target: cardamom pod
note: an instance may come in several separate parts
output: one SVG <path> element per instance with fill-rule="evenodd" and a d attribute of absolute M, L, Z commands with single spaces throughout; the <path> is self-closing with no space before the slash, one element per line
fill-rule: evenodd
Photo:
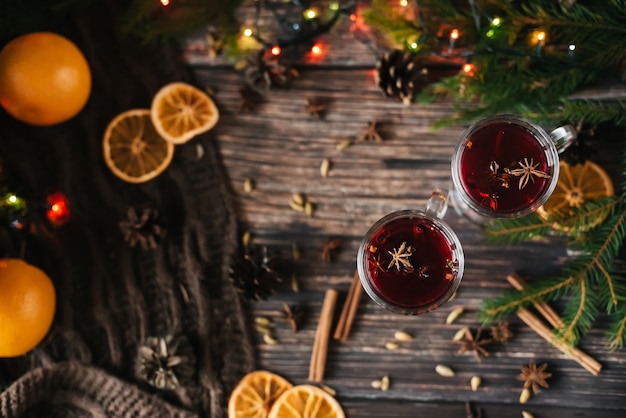
<path fill-rule="evenodd" d="M 452 339 L 454 341 L 461 341 L 464 337 L 468 328 L 469 327 L 464 327 L 460 329 L 454 334 L 454 335 Z"/>
<path fill-rule="evenodd" d="M 520 396 L 519 401 L 521 404 L 525 404 L 529 399 L 531 394 L 530 390 L 528 388 L 524 388 L 521 393 Z"/>
<path fill-rule="evenodd" d="M 394 338 L 399 341 L 410 341 L 414 338 L 409 333 L 402 331 L 396 331 L 394 334 Z"/>
<path fill-rule="evenodd" d="M 526 411 L 522 411 L 521 413 L 523 418 L 534 418 L 534 416 L 530 413 Z"/>
<path fill-rule="evenodd" d="M 314 205 L 310 202 L 307 201 L 305 204 L 304 209 L 305 213 L 309 216 L 313 216 L 314 210 Z"/>
<path fill-rule="evenodd" d="M 349 139 L 344 139 L 346 140 L 341 141 L 336 147 L 337 150 L 342 151 L 346 149 L 352 145 L 353 144 L 353 140 Z"/>
<path fill-rule="evenodd" d="M 247 178 L 249 179 L 245 179 L 243 186 L 243 188 L 244 192 L 249 193 L 254 189 L 254 184 L 252 180 L 252 179 Z"/>
<path fill-rule="evenodd" d="M 264 325 L 265 325 L 269 326 L 271 323 L 270 319 L 266 317 L 260 316 L 258 316 L 254 318 L 255 324 Z"/>
<path fill-rule="evenodd" d="M 290 202 L 290 207 L 294 210 L 300 212 L 304 212 L 305 210 L 305 209 L 304 205 L 298 203 L 293 201 Z"/>
<path fill-rule="evenodd" d="M 329 386 L 322 384 L 320 384 L 320 388 L 332 396 L 335 396 L 337 391 Z"/>
<path fill-rule="evenodd" d="M 455 373 L 449 366 L 439 364 L 435 368 L 436 373 L 444 377 L 452 377 L 456 374 Z"/>
<path fill-rule="evenodd" d="M 269 334 L 264 334 L 263 337 L 265 343 L 269 345 L 277 345 L 279 342 L 274 337 Z"/>
<path fill-rule="evenodd" d="M 477 376 L 473 376 L 470 381 L 470 384 L 472 391 L 476 392 L 480 386 L 481 384 L 481 377 Z"/>
<path fill-rule="evenodd" d="M 261 333 L 264 335 L 271 335 L 272 331 L 272 329 L 268 326 L 270 325 L 255 324 L 254 327 L 256 331 Z"/>
<path fill-rule="evenodd" d="M 446 324 L 451 324 L 464 312 L 464 308 L 462 307 L 458 307 L 454 309 L 450 312 L 450 313 L 446 319 Z"/>
<path fill-rule="evenodd" d="M 321 163 L 320 168 L 320 172 L 323 177 L 327 177 L 329 173 L 330 167 L 331 164 L 329 159 L 324 159 Z"/>
<path fill-rule="evenodd" d="M 303 194 L 301 193 L 294 193 L 293 192 L 291 201 L 297 205 L 299 206 L 303 206 L 305 202 L 305 198 Z"/>
<path fill-rule="evenodd" d="M 295 293 L 299 293 L 299 282 L 296 273 L 292 273 L 291 280 L 291 287 L 293 292 Z"/>
<path fill-rule="evenodd" d="M 386 375 L 382 377 L 381 382 L 381 388 L 380 386 L 381 391 L 387 391 L 389 388 L 390 384 L 390 380 L 388 376 Z"/>
<path fill-rule="evenodd" d="M 251 235 L 250 231 L 245 231 L 242 237 L 242 245 L 246 248 L 248 247 L 250 243 Z"/>
<path fill-rule="evenodd" d="M 380 389 L 382 384 L 382 381 L 380 380 L 374 380 L 373 382 L 372 380 L 370 384 L 372 388 L 376 389 Z"/>
<path fill-rule="evenodd" d="M 391 351 L 396 350 L 398 349 L 399 345 L 398 343 L 392 341 L 388 341 L 385 345 L 385 347 L 386 349 Z"/>
<path fill-rule="evenodd" d="M 292 256 L 293 260 L 297 260 L 301 259 L 301 252 L 297 245 L 295 244 L 296 243 L 292 244 Z"/>

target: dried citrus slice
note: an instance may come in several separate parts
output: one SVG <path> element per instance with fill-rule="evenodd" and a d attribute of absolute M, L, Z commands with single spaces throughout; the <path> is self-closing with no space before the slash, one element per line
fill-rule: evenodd
<path fill-rule="evenodd" d="M 175 82 L 162 87 L 154 96 L 151 106 L 152 121 L 157 131 L 164 139 L 175 144 L 185 143 L 197 135 L 208 131 L 214 127 L 219 118 L 219 112 L 212 99 L 201 90 L 191 85 L 180 82 Z"/>
<path fill-rule="evenodd" d="M 335 398 L 325 391 L 317 387 L 309 385 L 297 385 L 283 393 L 276 401 L 270 411 L 268 418 L 346 418 L 341 406 Z"/>
<path fill-rule="evenodd" d="M 155 130 L 150 117 L 150 109 L 133 109 L 120 114 L 111 121 L 107 127 L 103 139 L 103 150 L 105 162 L 114 174 L 123 180 L 132 183 L 141 183 L 153 179 L 164 171 L 171 162 L 174 152 L 174 145 L 164 140 Z"/>
<path fill-rule="evenodd" d="M 287 380 L 276 374 L 263 370 L 258 370 L 250 373 L 243 377 L 230 395 L 228 407 L 228 418 L 266 418 L 272 406 L 278 397 L 293 386 Z"/>
<path fill-rule="evenodd" d="M 543 206 L 539 208 L 537 213 L 544 219 L 548 219 L 549 217 L 562 218 L 570 214 L 572 209 L 581 207 L 584 202 L 591 200 L 614 195 L 614 188 L 611 179 L 604 169 L 591 161 L 587 161 L 583 164 L 575 165 L 571 165 L 561 160 L 559 178 L 555 190 Z M 598 218 L 597 223 L 601 223 L 603 219 Z M 560 228 L 559 224 L 554 227 Z"/>

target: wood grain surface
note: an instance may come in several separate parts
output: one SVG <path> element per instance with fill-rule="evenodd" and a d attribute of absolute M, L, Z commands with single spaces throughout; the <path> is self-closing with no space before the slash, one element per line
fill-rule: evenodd
<path fill-rule="evenodd" d="M 301 290 L 293 293 L 288 284 L 267 300 L 253 303 L 254 315 L 270 317 L 279 345 L 267 345 L 257 333 L 258 366 L 278 373 L 295 383 L 307 383 L 309 362 L 324 293 L 329 287 L 340 291 L 337 316 L 353 277 L 359 241 L 372 223 L 389 212 L 410 208 L 421 209 L 434 189 L 450 187 L 450 158 L 457 140 L 466 126 L 454 126 L 436 131 L 430 127 L 439 118 L 454 112 L 450 102 L 407 106 L 383 96 L 374 84 L 375 50 L 351 31 L 348 18 L 322 39 L 330 52 L 318 63 L 305 58 L 298 64 L 299 76 L 288 89 L 271 89 L 252 112 L 239 112 L 242 78 L 228 61 L 207 59 L 202 33 L 185 42 L 186 57 L 201 84 L 215 92 L 214 96 L 221 113 L 215 134 L 238 206 L 240 226 L 252 234 L 252 241 L 290 259 L 293 244 L 299 248 L 303 257 L 294 263 Z M 481 301 L 510 288 L 505 275 L 517 271 L 528 283 L 557 272 L 569 256 L 563 240 L 555 237 L 523 245 L 487 246 L 479 227 L 450 209 L 444 220 L 456 231 L 463 245 L 466 261 L 464 278 L 456 298 L 433 313 L 414 318 L 390 314 L 363 295 L 347 342 L 330 341 L 324 384 L 334 388 L 349 417 L 464 417 L 468 400 L 482 417 L 518 417 L 523 409 L 539 417 L 626 417 L 626 351 L 609 351 L 604 337 L 608 322 L 601 316 L 579 347 L 604 365 L 597 378 L 546 342 L 513 316 L 509 319 L 515 335 L 507 344 L 489 346 L 490 355 L 479 364 L 471 354 L 458 354 L 451 337 L 462 327 L 479 328 L 476 310 Z M 523 383 L 516 379 L 520 366 L 531 360 L 549 363 L 550 385 L 521 406 L 518 402 Z M 281 314 L 283 302 L 303 305 L 308 313 L 300 330 L 294 334 Z M 383 142 L 358 142 L 341 152 L 336 145 L 347 139 L 357 140 L 374 118 L 379 124 Z M 293 210 L 289 204 L 293 193 L 303 193 L 315 206 L 313 217 Z M 620 153 L 605 152 L 595 160 L 617 180 Z M 330 263 L 322 263 L 321 248 L 329 238 L 341 238 L 341 244 Z M 309 97 L 328 105 L 326 116 L 320 120 L 304 111 Z M 384 348 L 396 330 L 408 331 L 415 339 L 400 343 L 397 351 Z M 392 380 L 389 391 L 373 390 L 369 383 L 386 375 Z M 446 364 L 457 372 L 453 378 L 440 377 L 434 370 L 436 364 Z M 464 306 L 466 311 L 451 325 L 444 322 L 453 307 Z M 469 380 L 476 374 L 484 381 L 476 392 L 470 391 Z M 320 163 L 328 158 L 332 165 L 327 178 L 320 175 Z M 246 179 L 252 179 L 255 186 L 249 194 L 243 190 Z M 625 96 L 621 86 L 606 97 Z"/>

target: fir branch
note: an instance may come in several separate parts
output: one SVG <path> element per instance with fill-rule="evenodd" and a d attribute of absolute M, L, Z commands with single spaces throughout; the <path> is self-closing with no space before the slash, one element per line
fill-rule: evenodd
<path fill-rule="evenodd" d="M 586 279 L 582 278 L 569 288 L 573 290 L 561 318 L 565 325 L 562 329 L 558 330 L 558 336 L 565 342 L 573 346 L 577 344 L 581 336 L 585 334 L 591 327 L 598 313 L 598 307 L 597 298 L 591 290 L 589 285 Z"/>
<path fill-rule="evenodd" d="M 580 121 L 584 123 L 595 123 L 612 122 L 618 126 L 626 126 L 626 101 L 607 101 L 576 99 L 575 100 L 565 99 L 561 100 L 561 108 L 559 113 L 557 119 L 563 120 Z"/>
<path fill-rule="evenodd" d="M 544 220 L 534 213 L 527 216 L 515 219 L 500 219 L 492 221 L 484 225 L 484 231 L 486 235 L 487 242 L 491 244 L 509 244 L 526 242 L 537 237 L 545 236 L 552 230 L 553 222 L 550 220 Z"/>
<path fill-rule="evenodd" d="M 540 282 L 529 283 L 523 291 L 509 291 L 504 293 L 498 297 L 484 300 L 481 305 L 479 315 L 483 322 L 488 323 L 498 319 L 502 319 L 518 309 L 539 301 L 557 299 L 562 296 L 567 292 L 571 285 L 581 279 L 577 276 L 571 276 L 564 278 L 556 278 L 543 280 Z"/>
<path fill-rule="evenodd" d="M 614 197 L 607 197 L 587 201 L 579 208 L 572 208 L 567 212 L 560 216 L 551 216 L 549 220 L 553 222 L 552 224 L 554 228 L 561 231 L 566 231 L 571 237 L 577 237 L 595 227 L 602 221 L 612 214 L 623 209 L 626 203 L 626 199 Z"/>
<path fill-rule="evenodd" d="M 607 338 L 609 342 L 609 348 L 612 350 L 621 349 L 626 342 L 626 307 L 622 306 L 619 310 L 612 315 L 612 319 L 613 319 L 611 327 L 607 334 Z"/>

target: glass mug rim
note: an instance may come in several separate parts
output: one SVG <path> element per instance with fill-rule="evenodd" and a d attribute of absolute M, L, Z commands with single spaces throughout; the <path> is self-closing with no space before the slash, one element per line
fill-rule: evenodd
<path fill-rule="evenodd" d="M 544 128 L 524 118 L 511 114 L 499 114 L 480 119 L 467 128 L 460 137 L 456 145 L 451 162 L 451 167 L 453 187 L 453 193 L 468 207 L 479 214 L 489 218 L 518 218 L 534 212 L 545 203 L 555 190 L 558 180 L 560 168 L 559 163 L 559 153 L 556 142 Z M 482 206 L 470 197 L 462 183 L 460 165 L 460 161 L 464 151 L 464 145 L 471 134 L 486 126 L 496 123 L 506 123 L 519 126 L 528 131 L 539 143 L 546 154 L 547 164 L 551 171 L 549 184 L 534 201 L 524 208 L 513 212 L 498 212 L 489 210 Z"/>
<path fill-rule="evenodd" d="M 464 255 L 460 240 L 452 228 L 435 215 L 422 210 L 411 209 L 392 212 L 382 217 L 372 225 L 364 236 L 359 247 L 357 257 L 357 271 L 364 290 L 372 300 L 389 311 L 405 315 L 417 315 L 433 311 L 449 300 L 461 283 L 464 270 Z M 451 286 L 437 299 L 424 305 L 414 306 L 400 306 L 385 298 L 372 285 L 368 267 L 367 246 L 374 235 L 381 227 L 400 219 L 422 219 L 433 225 L 443 236 L 450 247 L 457 263 Z"/>

